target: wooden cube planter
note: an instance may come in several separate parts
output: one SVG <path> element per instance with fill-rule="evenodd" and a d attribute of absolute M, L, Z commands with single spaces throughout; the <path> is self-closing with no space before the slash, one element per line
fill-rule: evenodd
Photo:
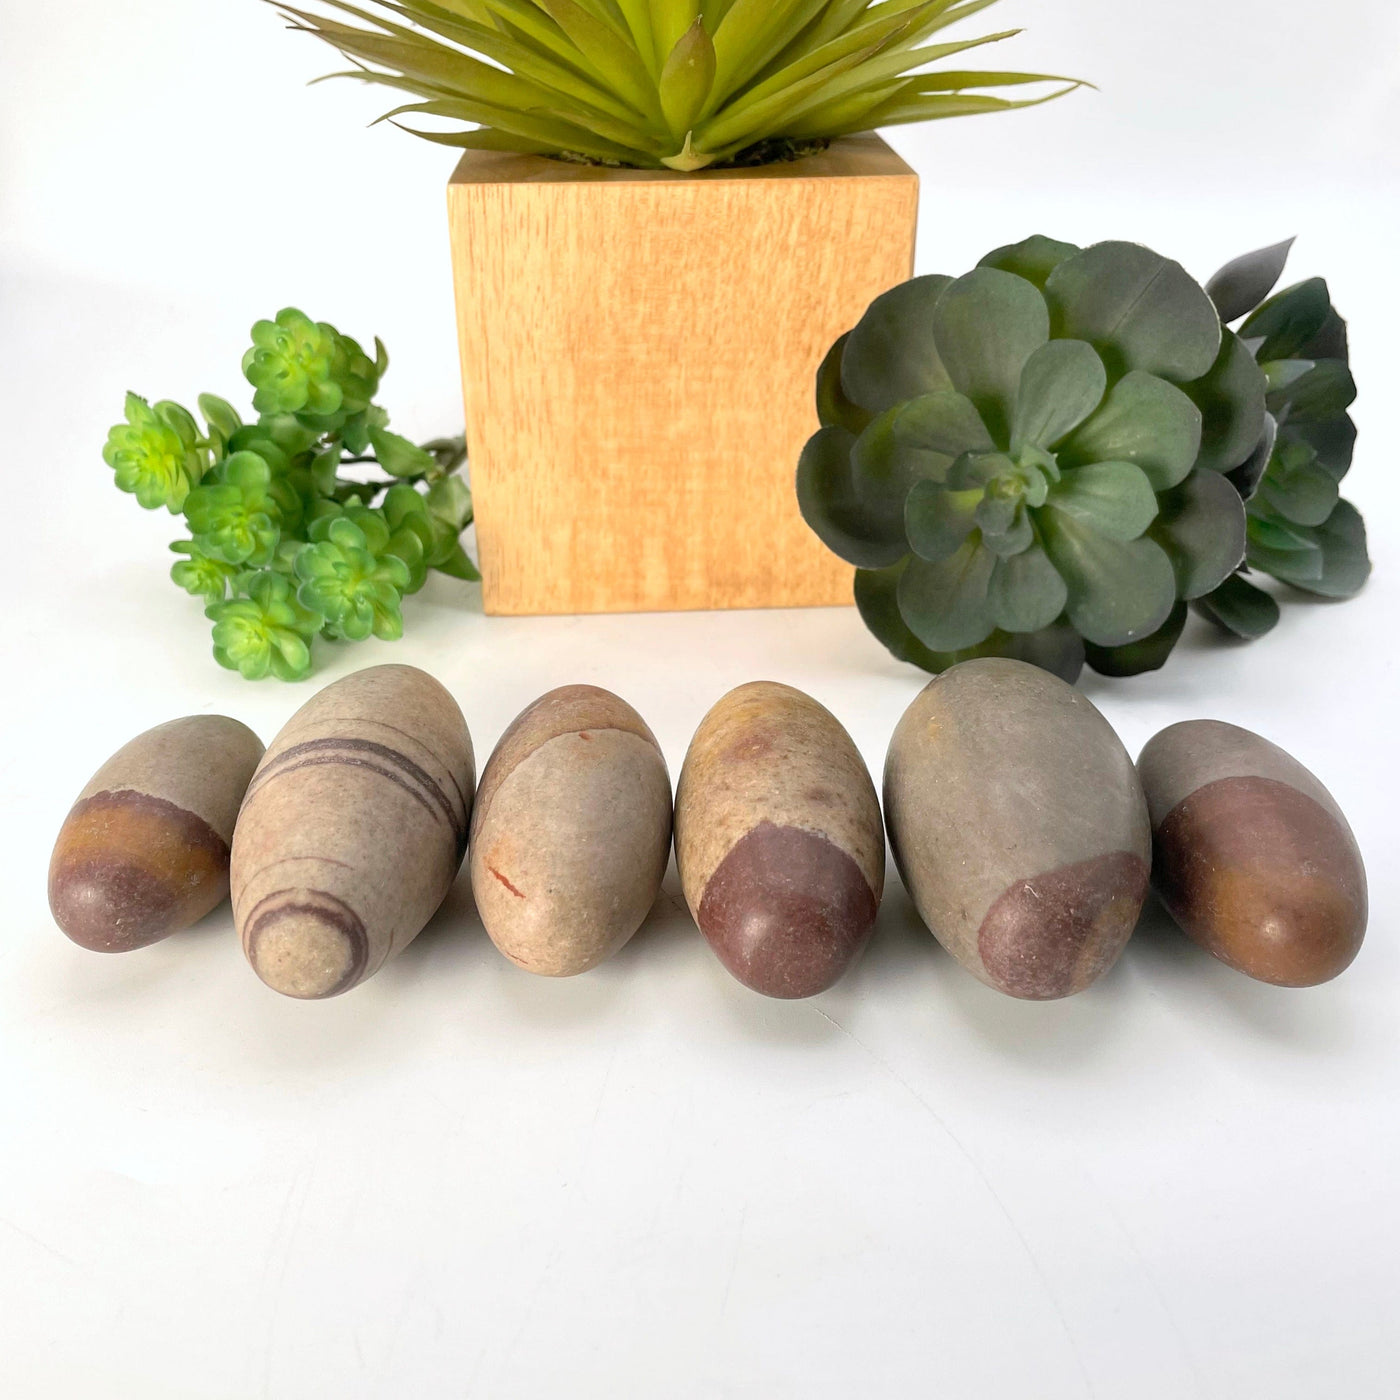
<path fill-rule="evenodd" d="M 801 447 L 815 428 L 815 370 L 836 337 L 853 326 L 874 296 L 912 275 L 918 179 L 877 136 L 845 138 L 821 154 L 783 165 L 695 174 L 604 169 L 515 154 L 470 152 L 461 160 L 448 191 L 468 441 L 486 612 L 500 615 L 848 604 L 852 571 L 822 546 L 800 518 L 793 481 Z"/>

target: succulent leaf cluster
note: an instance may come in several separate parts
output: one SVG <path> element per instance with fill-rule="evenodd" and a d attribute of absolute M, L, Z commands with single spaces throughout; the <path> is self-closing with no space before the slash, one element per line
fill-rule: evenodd
<path fill-rule="evenodd" d="M 174 542 L 173 582 L 202 601 L 213 628 L 214 659 L 248 678 L 302 679 L 313 667 L 312 643 L 318 635 L 332 640 L 395 639 L 403 634 L 402 598 L 421 589 L 432 569 L 468 581 L 479 577 L 459 538 L 473 518 L 471 492 L 458 472 L 467 454 L 461 437 L 418 445 L 390 431 L 387 412 L 373 401 L 389 362 L 381 342 L 371 359 L 355 341 L 291 308 L 255 325 L 243 366 L 259 417 L 246 424 L 231 404 L 211 394 L 197 399 L 203 426 L 180 405 L 127 395 L 125 421 L 111 429 L 104 452 L 119 488 L 135 495 L 140 505 L 182 515 L 190 537 Z M 365 462 L 378 466 L 387 479 L 363 480 L 342 470 Z"/>
<path fill-rule="evenodd" d="M 1266 376 L 1245 344 L 1224 326 L 1207 293 L 1178 265 L 1139 245 L 1111 241 L 1085 249 L 1037 236 L 993 252 L 964 277 L 920 276 L 877 299 L 857 326 L 834 346 L 817 376 L 821 428 L 805 448 L 798 471 L 799 500 L 805 519 L 830 548 L 857 567 L 855 597 L 866 623 L 895 655 L 934 672 L 973 656 L 1009 654 L 1075 679 L 1086 662 L 1106 674 L 1127 675 L 1161 665 L 1181 634 L 1189 601 L 1210 594 L 1235 573 L 1245 553 L 1246 517 L 1242 496 L 1228 477 L 1254 454 L 1265 424 Z"/>
<path fill-rule="evenodd" d="M 945 29 L 996 0 L 363 0 L 363 7 L 340 0 L 324 0 L 324 6 L 359 23 L 303 11 L 273 0 L 295 27 L 320 36 L 357 65 L 345 75 L 390 87 L 415 98 L 387 114 L 468 124 L 467 129 L 412 133 L 451 146 L 563 156 L 603 164 L 693 171 L 718 163 L 782 158 L 842 135 L 903 123 L 1007 110 L 1049 100 L 1080 86 L 1076 81 L 1035 73 L 930 69 L 930 65 L 1018 33 L 1012 30 L 959 41 L 930 42 Z M 988 90 L 1051 83 L 1048 93 L 1016 101 Z"/>
<path fill-rule="evenodd" d="M 1352 597 L 1371 574 L 1365 527 L 1358 510 L 1339 495 L 1339 486 L 1352 464 L 1357 431 L 1348 411 L 1357 393 L 1350 369 L 1347 326 L 1333 306 L 1326 281 L 1314 277 L 1272 295 L 1291 251 L 1292 240 L 1239 257 L 1216 274 L 1206 286 L 1225 323 L 1237 323 L 1240 340 L 1263 370 L 1268 384 L 1266 430 L 1250 459 L 1229 477 L 1247 504 L 1247 548 L 1243 568 L 1197 602 L 1197 610 L 1228 631 L 1247 640 L 1271 630 L 1281 616 L 1277 597 L 1248 580 L 1249 573 L 1264 574 L 1310 594 L 1336 599 Z"/>

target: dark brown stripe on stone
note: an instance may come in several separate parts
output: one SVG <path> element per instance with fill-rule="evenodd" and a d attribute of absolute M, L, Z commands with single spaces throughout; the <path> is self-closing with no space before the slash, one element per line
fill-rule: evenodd
<path fill-rule="evenodd" d="M 74 806 L 61 829 L 50 864 L 48 884 L 49 905 L 57 925 L 74 942 L 93 951 L 124 952 L 147 946 L 196 922 L 225 899 L 228 889 L 229 846 L 202 818 L 167 800 L 130 789 L 94 793 Z"/>
<path fill-rule="evenodd" d="M 985 970 L 998 990 L 1023 999 L 1046 1000 L 1070 995 L 1086 988 L 1113 965 L 1135 928 L 1149 884 L 1149 868 L 1138 855 L 1121 850 L 1015 882 L 994 901 L 979 927 L 978 948 Z"/>
<path fill-rule="evenodd" d="M 441 813 L 460 841 L 466 825 L 451 799 L 431 774 L 399 751 L 390 746 L 363 739 L 328 737 L 293 745 L 277 754 L 256 777 L 249 791 L 249 798 L 266 783 L 293 771 L 318 765 L 339 765 L 364 768 L 390 780 L 407 792 L 437 818 Z M 369 755 L 391 765 L 397 772 L 385 770 L 364 758 L 350 757 L 346 753 Z M 418 784 L 422 791 L 406 780 L 404 774 Z"/>
<path fill-rule="evenodd" d="M 1156 835 L 1153 879 L 1164 903 L 1186 933 L 1214 956 L 1252 977 L 1283 986 L 1312 986 L 1335 977 L 1353 961 L 1362 943 L 1368 918 L 1367 876 L 1354 839 L 1318 801 L 1285 783 L 1258 777 L 1228 777 L 1206 784 L 1181 801 L 1164 819 Z"/>
<path fill-rule="evenodd" d="M 352 908 L 330 893 L 314 889 L 293 889 L 269 894 L 255 906 L 246 921 L 243 939 L 246 955 L 259 977 L 276 990 L 288 995 L 298 995 L 306 999 L 325 999 L 349 990 L 365 977 L 369 958 L 369 941 L 362 921 Z M 292 921 L 321 924 L 341 937 L 350 953 L 349 965 L 343 976 L 332 985 L 317 988 L 314 992 L 297 993 L 278 983 L 273 970 L 259 965 L 259 947 L 280 925 Z"/>
<path fill-rule="evenodd" d="M 764 821 L 736 842 L 708 881 L 696 915 L 700 928 L 728 970 L 745 985 L 768 996 L 791 999 L 813 995 L 833 986 L 866 944 L 873 929 L 879 903 L 856 862 L 846 852 L 820 834 Z"/>

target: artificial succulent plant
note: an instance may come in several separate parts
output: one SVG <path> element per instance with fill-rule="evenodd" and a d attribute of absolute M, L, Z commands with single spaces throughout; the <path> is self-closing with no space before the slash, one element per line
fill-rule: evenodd
<path fill-rule="evenodd" d="M 1073 679 L 1085 664 L 1112 675 L 1160 667 L 1181 633 L 1189 601 L 1211 594 L 1234 575 L 1245 554 L 1246 511 L 1230 476 L 1256 453 L 1265 427 L 1266 376 L 1245 344 L 1224 326 L 1208 294 L 1178 265 L 1139 245 L 1110 241 L 1086 249 L 1036 236 L 995 251 L 964 277 L 921 276 L 876 299 L 858 325 L 832 348 L 817 377 L 821 428 L 805 448 L 798 471 L 799 502 L 807 522 L 836 554 L 856 565 L 855 598 L 867 625 L 896 656 L 935 672 L 972 656 L 1009 654 Z"/>
<path fill-rule="evenodd" d="M 1247 504 L 1247 547 L 1242 569 L 1195 603 L 1197 610 L 1237 637 L 1254 638 L 1270 630 L 1280 618 L 1278 598 L 1248 580 L 1250 572 L 1267 575 L 1306 592 L 1333 599 L 1352 597 L 1371 573 L 1364 525 L 1355 507 L 1339 497 L 1339 484 L 1351 465 L 1357 430 L 1347 412 L 1357 393 L 1350 370 L 1346 324 L 1332 305 L 1326 281 L 1314 277 L 1270 296 L 1282 274 L 1293 240 L 1234 259 L 1206 285 L 1224 323 L 1236 323 L 1244 344 L 1260 365 L 1268 381 L 1266 428 L 1256 453 L 1230 477 Z"/>
<path fill-rule="evenodd" d="M 690 171 L 725 162 L 755 163 L 802 152 L 835 137 L 897 124 L 1007 110 L 1063 95 L 1079 83 L 1046 75 L 1004 71 L 926 70 L 930 64 L 1015 35 L 1015 29 L 954 42 L 927 43 L 939 31 L 990 6 L 996 0 L 364 0 L 365 9 L 340 0 L 322 2 L 358 25 L 273 2 L 293 23 L 330 43 L 358 66 L 346 75 L 409 93 L 415 100 L 387 114 L 470 124 L 470 129 L 413 133 L 447 145 L 561 156 L 605 164 Z M 1023 101 L 994 96 L 989 89 L 1056 83 L 1050 92 Z"/>
<path fill-rule="evenodd" d="M 103 453 L 120 489 L 134 495 L 142 506 L 181 515 L 190 537 L 173 543 L 172 581 L 205 604 L 217 663 L 250 679 L 300 680 L 313 669 L 312 640 L 396 639 L 402 632 L 401 598 L 422 588 L 430 569 L 467 581 L 480 578 L 459 537 L 474 517 L 470 490 L 458 472 L 466 457 L 465 439 L 439 439 L 420 446 L 388 430 L 388 413 L 374 401 L 389 359 L 378 340 L 372 359 L 354 340 L 290 307 L 254 326 L 242 370 L 254 390 L 255 422 L 244 423 L 232 405 L 213 395 L 198 396 L 203 429 L 189 411 L 169 400 L 154 404 L 128 393 L 124 421 L 111 429 Z M 343 470 L 377 465 L 386 476 L 366 481 Z"/>

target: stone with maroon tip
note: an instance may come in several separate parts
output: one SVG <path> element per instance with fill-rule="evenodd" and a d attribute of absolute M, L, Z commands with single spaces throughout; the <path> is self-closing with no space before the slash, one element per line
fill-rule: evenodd
<path fill-rule="evenodd" d="M 678 785 L 676 808 L 676 858 L 685 896 L 699 927 L 727 969 L 748 988 L 776 998 L 806 998 L 834 985 L 870 939 L 883 890 L 885 845 L 877 796 L 864 761 L 843 726 L 816 700 L 786 685 L 759 681 L 739 687 L 721 699 L 705 717 L 689 747 Z"/>
<path fill-rule="evenodd" d="M 1196 720 L 1172 725 L 1153 738 L 1140 755 L 1138 769 L 1147 795 L 1154 831 L 1154 884 L 1164 904 L 1186 934 L 1224 963 L 1261 981 L 1288 987 L 1313 986 L 1333 979 L 1348 967 L 1360 949 L 1368 919 L 1367 879 L 1358 845 L 1339 806 L 1318 779 L 1285 751 L 1251 731 L 1215 720 Z"/>
<path fill-rule="evenodd" d="M 124 952 L 147 946 L 195 923 L 219 905 L 229 893 L 230 847 L 239 805 L 264 748 L 255 734 L 236 720 L 216 715 L 195 715 L 164 723 L 131 740 L 106 762 L 83 789 L 62 826 L 51 859 L 48 881 L 49 905 L 58 927 L 74 942 L 93 951 Z"/>
<path fill-rule="evenodd" d="M 1007 995 L 1030 1000 L 1058 999 L 1084 990 L 1113 965 L 1134 930 L 1147 892 L 1151 851 L 1147 805 L 1131 759 L 1106 719 L 1081 693 L 1049 673 L 1019 661 L 991 657 L 961 663 L 934 679 L 911 704 L 897 727 L 889 749 L 884 778 L 885 817 L 896 862 L 920 915 L 946 949 L 979 979 Z"/>
<path fill-rule="evenodd" d="M 474 758 L 466 723 L 453 697 L 431 676 L 410 666 L 386 665 L 359 671 L 321 690 L 294 715 L 270 745 L 248 789 L 232 844 L 233 913 L 247 959 L 264 984 L 292 998 L 319 999 L 343 993 L 366 979 L 415 938 L 443 901 L 462 862 L 474 789 Z"/>
<path fill-rule="evenodd" d="M 469 865 L 475 900 L 487 932 L 498 949 L 518 966 L 538 974 L 563 978 L 590 970 L 621 948 L 640 927 L 657 896 L 671 851 L 672 797 L 669 773 L 657 741 L 638 713 L 618 696 L 594 686 L 572 685 L 552 691 L 531 704 L 507 729 L 484 769 L 473 814 Z"/>

